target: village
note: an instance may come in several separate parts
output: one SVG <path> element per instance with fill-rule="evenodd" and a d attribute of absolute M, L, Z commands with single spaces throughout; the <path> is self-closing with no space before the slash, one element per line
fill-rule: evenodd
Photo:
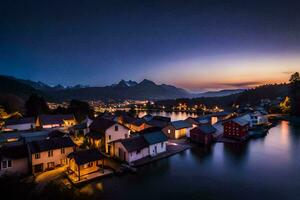
<path fill-rule="evenodd" d="M 139 167 L 173 155 L 189 149 L 194 145 L 209 145 L 214 142 L 235 143 L 240 143 L 252 138 L 261 137 L 266 135 L 271 124 L 268 119 L 268 112 L 260 107 L 253 109 L 248 109 L 238 112 L 215 112 L 197 117 L 189 117 L 183 120 L 172 121 L 169 117 L 148 114 L 141 117 L 135 117 L 125 112 L 111 113 L 105 112 L 92 119 L 87 117 L 82 121 L 78 122 L 72 114 L 63 114 L 41 115 L 37 117 L 28 117 L 5 120 L 0 137 L 1 146 L 0 151 L 0 175 L 20 175 L 32 177 L 39 183 L 47 182 L 61 176 L 66 177 L 65 181 L 70 187 L 85 184 L 111 175 L 137 171 Z"/>

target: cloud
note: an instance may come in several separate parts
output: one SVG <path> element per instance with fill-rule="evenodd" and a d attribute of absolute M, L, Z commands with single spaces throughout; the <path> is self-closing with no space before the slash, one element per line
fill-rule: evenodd
<path fill-rule="evenodd" d="M 257 81 L 244 81 L 246 82 L 242 82 L 228 83 L 217 83 L 215 84 L 216 86 L 227 87 L 245 88 L 246 88 L 250 87 L 264 84 L 263 82 Z"/>
<path fill-rule="evenodd" d="M 286 74 L 288 74 L 289 75 L 295 72 L 292 71 L 285 71 L 281 73 Z"/>

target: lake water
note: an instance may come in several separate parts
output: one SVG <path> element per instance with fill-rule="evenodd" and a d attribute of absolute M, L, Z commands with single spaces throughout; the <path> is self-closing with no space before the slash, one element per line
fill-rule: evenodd
<path fill-rule="evenodd" d="M 170 117 L 171 119 L 171 121 L 182 120 L 184 120 L 189 117 L 196 117 L 198 116 L 194 113 L 180 112 L 169 112 L 159 111 L 157 112 L 150 112 L 149 114 L 156 116 L 157 115 L 161 116 Z M 138 117 L 142 117 L 147 114 L 149 113 L 145 111 L 142 111 L 138 113 Z"/>
<path fill-rule="evenodd" d="M 241 199 L 245 200 L 268 199 L 300 199 L 300 127 L 283 120 L 275 127 L 271 129 L 266 137 L 248 141 L 247 143 L 239 144 L 229 144 L 217 143 L 208 147 L 202 146 L 198 146 L 181 153 L 140 168 L 136 174 L 127 174 L 120 176 L 107 177 L 107 178 L 82 188 L 83 191 L 90 192 L 96 199 L 189 199 Z"/>

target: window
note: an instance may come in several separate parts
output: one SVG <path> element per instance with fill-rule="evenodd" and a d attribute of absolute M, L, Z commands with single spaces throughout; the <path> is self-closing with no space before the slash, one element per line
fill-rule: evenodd
<path fill-rule="evenodd" d="M 48 157 L 53 157 L 53 150 L 49 150 L 48 153 Z"/>
<path fill-rule="evenodd" d="M 8 168 L 12 167 L 12 161 L 10 160 L 7 161 L 7 166 Z"/>
<path fill-rule="evenodd" d="M 93 162 L 90 162 L 88 165 L 88 167 L 93 167 Z"/>
<path fill-rule="evenodd" d="M 61 150 L 61 154 L 65 154 L 65 148 L 62 148 Z"/>
<path fill-rule="evenodd" d="M 162 149 L 164 147 L 164 143 L 162 141 L 161 146 Z"/>
<path fill-rule="evenodd" d="M 138 155 L 141 151 L 142 150 L 137 150 L 136 152 Z"/>
<path fill-rule="evenodd" d="M 5 169 L 7 168 L 7 162 L 6 161 L 2 161 L 2 168 Z"/>
<path fill-rule="evenodd" d="M 39 159 L 40 157 L 40 153 L 36 153 L 35 155 L 35 159 Z"/>
<path fill-rule="evenodd" d="M 172 133 L 171 132 L 170 128 L 169 130 L 168 128 L 168 134 Z"/>
<path fill-rule="evenodd" d="M 47 163 L 47 168 L 49 169 L 54 168 L 54 162 L 51 162 Z"/>
<path fill-rule="evenodd" d="M 115 125 L 115 131 L 118 131 L 118 125 Z"/>
<path fill-rule="evenodd" d="M 111 140 L 111 135 L 110 136 L 109 134 L 108 139 Z"/>
<path fill-rule="evenodd" d="M 128 138 L 128 134 L 125 134 L 125 138 Z"/>

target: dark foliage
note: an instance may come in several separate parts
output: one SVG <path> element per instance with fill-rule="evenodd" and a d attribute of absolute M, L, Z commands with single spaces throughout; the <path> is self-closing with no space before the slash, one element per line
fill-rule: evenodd
<path fill-rule="evenodd" d="M 29 97 L 25 104 L 26 114 L 28 116 L 36 117 L 41 114 L 49 114 L 50 112 L 50 110 L 44 98 L 35 94 L 34 94 Z"/>
<path fill-rule="evenodd" d="M 77 100 L 72 100 L 68 108 L 69 113 L 75 114 L 74 115 L 75 117 L 78 122 L 80 122 L 86 118 L 86 116 L 90 116 L 88 117 L 92 118 L 94 114 L 94 111 L 87 102 L 85 102 Z"/>
<path fill-rule="evenodd" d="M 300 116 L 300 77 L 298 72 L 297 72 L 293 74 L 290 79 L 290 91 L 291 109 L 291 114 L 295 116 Z"/>

